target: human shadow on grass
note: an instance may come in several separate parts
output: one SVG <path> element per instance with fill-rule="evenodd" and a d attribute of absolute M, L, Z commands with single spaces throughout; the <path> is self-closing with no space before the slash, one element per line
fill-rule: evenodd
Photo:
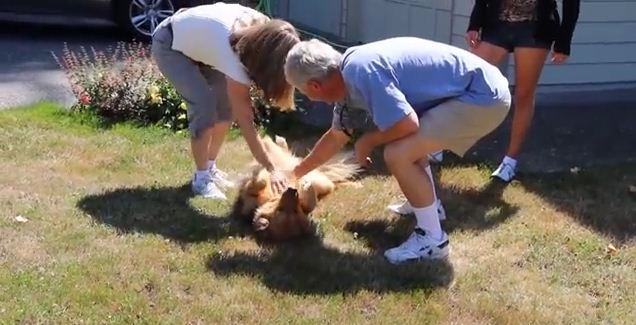
<path fill-rule="evenodd" d="M 485 230 L 495 227 L 515 214 L 520 208 L 503 201 L 502 196 L 505 185 L 496 181 L 491 181 L 484 188 L 476 190 L 460 190 L 453 188 L 443 188 L 439 190 L 446 211 L 447 219 L 442 222 L 442 228 L 449 233 L 459 230 Z M 414 214 L 404 216 L 368 218 L 352 221 L 346 224 L 345 229 L 366 242 L 365 244 L 372 249 L 386 249 L 400 244 L 411 232 L 415 225 Z"/>
<path fill-rule="evenodd" d="M 248 231 L 247 227 L 237 219 L 229 216 L 214 216 L 206 214 L 195 208 L 189 202 L 192 195 L 189 183 L 179 187 L 141 187 L 117 189 L 84 197 L 76 205 L 98 222 L 112 226 L 122 233 L 150 233 L 157 234 L 182 244 L 194 243 L 212 240 L 218 240 L 230 236 L 236 236 L 245 235 Z"/>
<path fill-rule="evenodd" d="M 273 244 L 255 239 L 264 248 L 258 253 L 237 253 L 230 255 L 213 255 L 208 262 L 209 268 L 219 275 L 244 274 L 261 278 L 266 285 L 276 290 L 300 294 L 308 293 L 319 294 L 349 293 L 361 290 L 388 291 L 400 291 L 414 289 L 429 289 L 449 285 L 453 277 L 453 268 L 448 262 L 424 263 L 402 266 L 391 266 L 381 255 L 346 252 L 324 245 L 319 234 L 304 240 Z M 123 233 L 154 233 L 183 244 L 222 239 L 231 236 L 252 236 L 249 226 L 231 214 L 221 217 L 206 215 L 189 205 L 191 194 L 188 184 L 180 187 L 147 188 L 143 187 L 118 189 L 99 194 L 90 195 L 78 201 L 78 207 L 99 222 L 113 227 Z"/>
<path fill-rule="evenodd" d="M 344 228 L 366 244 L 371 249 L 371 253 L 347 251 L 324 244 L 319 236 L 301 241 L 267 246 L 258 252 L 224 252 L 213 254 L 209 259 L 208 268 L 218 276 L 229 276 L 240 275 L 258 278 L 269 288 L 276 291 L 297 294 L 322 294 L 353 293 L 363 290 L 378 292 L 399 292 L 417 289 L 430 290 L 440 287 L 450 287 L 454 277 L 454 268 L 448 259 L 435 262 L 408 263 L 398 266 L 390 265 L 382 254 L 386 249 L 398 245 L 410 234 L 414 221 L 412 217 L 376 218 L 369 216 L 351 216 L 359 220 L 349 222 Z M 445 222 L 445 229 L 450 232 L 460 229 L 488 229 L 496 226 L 516 213 L 519 208 L 503 201 L 502 196 L 505 185 L 494 181 L 480 189 L 467 191 L 451 188 L 440 189 L 450 219 Z M 362 176 L 388 174 L 381 168 L 383 160 L 377 159 L 378 164 Z M 386 216 L 388 212 L 381 212 Z"/>
<path fill-rule="evenodd" d="M 636 212 L 636 182 L 636 164 L 627 162 L 626 163 L 600 166 L 596 168 L 575 168 L 571 170 L 544 173 L 522 171 L 518 172 L 513 182 L 517 182 L 528 191 L 534 193 L 557 210 L 566 213 L 576 222 L 604 236 L 610 237 L 620 243 L 636 240 L 636 218 L 633 217 Z M 444 165 L 467 166 L 473 166 L 477 164 L 488 164 L 491 169 L 496 168 L 489 161 L 482 158 L 476 158 L 462 159 L 449 155 L 450 160 L 445 158 Z M 502 191 L 507 185 L 499 182 Z M 487 190 L 480 195 L 490 195 Z"/>
<path fill-rule="evenodd" d="M 538 195 L 556 209 L 567 214 L 578 223 L 603 235 L 611 237 L 622 243 L 635 240 L 636 236 L 636 187 L 636 164 L 631 163 L 613 167 L 607 166 L 593 170 L 571 171 L 546 174 L 526 174 L 519 180 L 524 188 Z"/>
<path fill-rule="evenodd" d="M 208 265 L 211 271 L 220 276 L 243 275 L 259 278 L 270 289 L 287 293 L 306 294 L 354 293 L 361 290 L 368 290 L 378 292 L 394 292 L 450 286 L 455 273 L 452 264 L 448 261 L 409 263 L 398 266 L 390 265 L 381 254 L 387 249 L 400 244 L 411 232 L 415 219 L 411 217 L 395 217 L 351 216 L 358 219 L 346 224 L 345 229 L 372 250 L 370 254 L 344 251 L 324 244 L 319 236 L 292 243 L 270 245 L 260 252 L 238 252 L 214 254 L 210 257 Z M 445 229 L 450 232 L 461 229 L 489 229 L 506 220 L 517 212 L 518 208 L 502 200 L 502 193 L 506 185 L 493 181 L 481 189 L 467 191 L 450 188 L 441 189 L 447 208 L 448 220 L 444 222 Z M 381 212 L 385 216 L 389 213 Z"/>
<path fill-rule="evenodd" d="M 336 294 L 353 294 L 362 290 L 377 292 L 401 292 L 415 289 L 430 290 L 441 287 L 450 287 L 454 277 L 454 268 L 448 260 L 432 262 L 408 263 L 404 265 L 393 265 L 388 263 L 381 254 L 344 251 L 324 244 L 320 235 L 307 239 L 267 246 L 259 252 L 216 253 L 209 258 L 208 267 L 217 276 L 228 276 L 242 275 L 258 278 L 269 288 L 275 291 L 300 295 L 313 294 L 327 295 Z"/>

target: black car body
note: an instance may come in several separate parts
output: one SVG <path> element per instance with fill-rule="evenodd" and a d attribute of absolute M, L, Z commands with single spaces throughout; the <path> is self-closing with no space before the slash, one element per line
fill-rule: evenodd
<path fill-rule="evenodd" d="M 44 22 L 59 23 L 78 22 L 105 21 L 116 24 L 134 38 L 141 40 L 148 40 L 156 25 L 180 8 L 217 2 L 213 0 L 0 0 L 0 20 L 11 21 Z"/>

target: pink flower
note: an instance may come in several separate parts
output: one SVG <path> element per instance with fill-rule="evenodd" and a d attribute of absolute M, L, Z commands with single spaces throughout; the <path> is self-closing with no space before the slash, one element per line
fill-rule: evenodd
<path fill-rule="evenodd" d="M 85 93 L 80 96 L 79 101 L 81 104 L 86 105 L 90 104 L 91 98 L 88 94 Z"/>

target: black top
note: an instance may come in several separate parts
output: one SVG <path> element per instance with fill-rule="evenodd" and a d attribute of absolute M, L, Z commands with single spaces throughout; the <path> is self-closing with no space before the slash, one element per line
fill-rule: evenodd
<path fill-rule="evenodd" d="M 554 51 L 563 54 L 569 55 L 572 37 L 579 14 L 580 0 L 563 0 L 563 19 L 561 22 L 557 8 L 556 0 L 537 0 L 537 27 L 535 33 L 536 37 L 548 42 L 554 42 Z M 475 31 L 495 25 L 498 21 L 498 15 L 500 11 L 501 0 L 475 0 L 468 27 L 468 31 Z"/>

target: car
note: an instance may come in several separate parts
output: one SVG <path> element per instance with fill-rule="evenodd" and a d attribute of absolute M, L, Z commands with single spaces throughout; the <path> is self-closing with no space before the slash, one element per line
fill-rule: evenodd
<path fill-rule="evenodd" d="M 117 25 L 132 38 L 141 41 L 148 41 L 157 25 L 180 8 L 217 2 L 213 0 L 0 0 L 0 21 L 59 23 L 82 23 L 105 22 Z"/>

